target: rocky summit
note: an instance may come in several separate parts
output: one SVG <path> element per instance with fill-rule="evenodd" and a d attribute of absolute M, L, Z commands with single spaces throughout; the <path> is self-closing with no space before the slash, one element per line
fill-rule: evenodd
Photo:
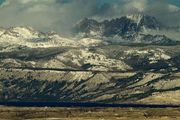
<path fill-rule="evenodd" d="M 168 26 L 164 25 L 158 21 L 155 17 L 150 16 L 146 15 L 136 14 L 135 15 L 131 15 L 123 16 L 119 18 L 112 19 L 99 22 L 95 20 L 86 18 L 76 24 L 73 30 L 75 33 L 82 37 L 88 37 L 99 38 L 104 39 L 110 42 L 114 41 L 124 43 L 133 43 L 160 44 L 174 44 L 179 43 L 179 41 L 173 38 L 171 38 L 161 31 L 166 31 L 166 30 L 170 31 L 174 31 L 178 28 L 173 28 L 169 29 L 168 28 Z M 152 33 L 156 32 L 156 34 Z"/>

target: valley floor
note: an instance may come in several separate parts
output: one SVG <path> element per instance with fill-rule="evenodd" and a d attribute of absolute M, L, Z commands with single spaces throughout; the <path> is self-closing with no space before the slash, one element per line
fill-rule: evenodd
<path fill-rule="evenodd" d="M 164 109 L 158 108 L 110 108 L 45 108 L 31 108 L 23 107 L 25 108 L 9 107 L 2 107 L 1 105 L 0 110 L 0 120 L 133 120 L 179 120 L 180 118 L 180 108 L 168 108 Z"/>

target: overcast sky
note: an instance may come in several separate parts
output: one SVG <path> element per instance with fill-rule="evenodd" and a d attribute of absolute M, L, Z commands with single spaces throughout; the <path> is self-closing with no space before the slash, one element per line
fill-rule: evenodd
<path fill-rule="evenodd" d="M 30 26 L 36 29 L 44 31 L 48 31 L 52 30 L 61 33 L 67 33 L 72 26 L 78 21 L 86 17 L 98 19 L 106 19 L 118 17 L 128 14 L 132 14 L 141 13 L 155 16 L 162 22 L 166 24 L 176 26 L 180 26 L 180 0 L 0 0 L 0 26 L 4 27 L 17 26 Z"/>

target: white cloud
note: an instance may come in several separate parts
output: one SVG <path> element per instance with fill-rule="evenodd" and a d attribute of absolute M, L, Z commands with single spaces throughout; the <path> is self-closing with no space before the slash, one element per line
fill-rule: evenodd
<path fill-rule="evenodd" d="M 148 5 L 148 1 L 146 0 L 126 0 L 125 3 L 124 8 L 123 6 L 123 10 L 125 10 L 125 12 L 133 12 L 131 11 L 136 12 L 141 12 L 141 13 L 145 11 L 146 10 Z"/>
<path fill-rule="evenodd" d="M 174 5 L 169 5 L 168 8 L 170 12 L 176 12 L 180 10 L 180 8 Z"/>

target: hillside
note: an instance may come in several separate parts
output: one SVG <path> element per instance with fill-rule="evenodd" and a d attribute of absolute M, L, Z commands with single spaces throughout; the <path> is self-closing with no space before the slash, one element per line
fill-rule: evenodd
<path fill-rule="evenodd" d="M 180 104 L 180 47 L 178 39 L 177 40 L 173 39 L 167 35 L 157 34 L 167 28 L 156 20 L 156 18 L 149 16 L 133 15 L 135 16 L 127 16 L 107 21 L 98 22 L 98 21 L 86 18 L 76 25 L 76 37 L 70 37 L 66 38 L 61 36 L 54 32 L 45 33 L 37 31 L 30 27 L 0 28 L 0 101 L 54 101 L 77 102 L 91 102 L 114 103 L 130 103 L 153 104 Z M 157 31 L 156 35 L 151 31 Z M 175 30 L 173 27 L 171 30 Z"/>

